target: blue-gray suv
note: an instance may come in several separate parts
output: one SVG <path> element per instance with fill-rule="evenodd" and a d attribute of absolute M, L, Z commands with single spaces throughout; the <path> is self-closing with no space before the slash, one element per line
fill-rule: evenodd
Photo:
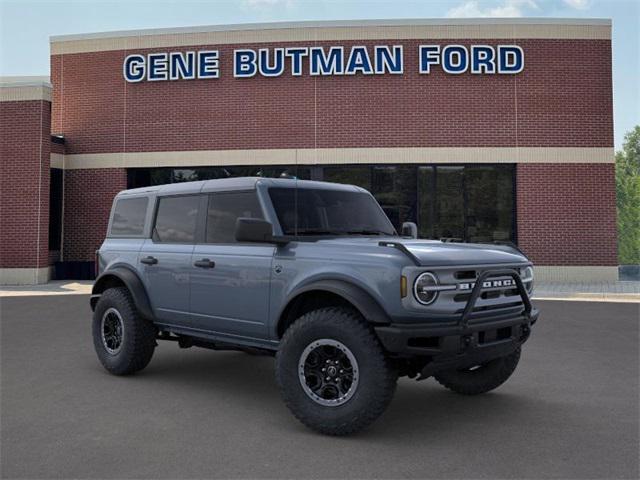
<path fill-rule="evenodd" d="M 499 387 L 514 371 L 538 313 L 532 306 L 533 264 L 514 246 L 417 240 L 415 224 L 406 223 L 399 235 L 371 194 L 360 187 L 291 179 L 231 178 L 166 185 L 123 191 L 114 200 L 105 241 L 95 255 L 99 274 L 92 291 L 93 340 L 99 359 L 108 371 L 117 375 L 133 374 L 147 366 L 159 341 L 174 341 L 184 348 L 195 346 L 219 350 L 239 350 L 276 356 L 276 378 L 286 405 L 302 423 L 325 434 L 344 435 L 363 429 L 381 415 L 392 399 L 398 376 L 422 379 L 431 377 L 455 392 L 473 396 Z"/>

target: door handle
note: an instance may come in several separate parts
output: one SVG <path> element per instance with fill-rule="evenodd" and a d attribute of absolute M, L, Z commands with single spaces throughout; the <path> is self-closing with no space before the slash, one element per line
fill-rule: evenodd
<path fill-rule="evenodd" d="M 153 265 L 158 263 L 158 259 L 152 256 L 148 256 L 146 257 L 141 259 L 140 262 L 147 265 Z"/>
<path fill-rule="evenodd" d="M 216 263 L 206 258 L 205 259 L 199 260 L 195 262 L 194 261 L 194 266 L 201 268 L 214 268 Z"/>

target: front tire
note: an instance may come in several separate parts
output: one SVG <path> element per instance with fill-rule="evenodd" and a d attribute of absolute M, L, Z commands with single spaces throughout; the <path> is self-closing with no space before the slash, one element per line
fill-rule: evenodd
<path fill-rule="evenodd" d="M 276 379 L 286 405 L 304 425 L 323 434 L 334 435 L 346 435 L 364 429 L 382 414 L 392 399 L 397 381 L 397 372 L 390 364 L 374 334 L 357 313 L 345 308 L 330 307 L 312 311 L 297 319 L 284 335 L 276 358 Z"/>
<path fill-rule="evenodd" d="M 141 317 L 136 308 L 129 291 L 124 287 L 107 289 L 101 296 L 96 305 L 93 316 L 92 329 L 94 347 L 100 361 L 106 370 L 115 375 L 126 375 L 134 373 L 145 368 L 151 359 L 156 345 L 156 330 L 152 323 Z"/>
<path fill-rule="evenodd" d="M 519 347 L 512 354 L 492 360 L 484 364 L 471 369 L 445 371 L 435 374 L 434 377 L 439 383 L 450 390 L 463 395 L 475 395 L 485 393 L 495 389 L 508 380 L 515 370 L 519 362 L 521 351 Z"/>

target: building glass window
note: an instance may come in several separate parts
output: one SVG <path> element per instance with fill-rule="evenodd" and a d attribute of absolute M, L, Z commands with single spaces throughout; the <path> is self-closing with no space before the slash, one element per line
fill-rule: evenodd
<path fill-rule="evenodd" d="M 400 231 L 402 223 L 407 222 L 416 222 L 417 189 L 416 174 L 416 166 L 374 166 L 372 169 L 372 186 L 371 191 L 374 196 L 398 231 Z"/>
<path fill-rule="evenodd" d="M 324 181 L 336 183 L 356 185 L 371 191 L 371 167 L 367 166 L 346 166 L 340 166 L 324 167 L 323 176 Z"/>
<path fill-rule="evenodd" d="M 417 199 L 418 205 L 417 226 L 418 224 L 418 237 L 423 238 L 431 239 L 435 238 L 434 222 L 435 214 L 435 167 L 431 166 L 418 166 L 417 186 L 419 194 Z"/>
<path fill-rule="evenodd" d="M 497 166 L 469 166 L 465 168 L 466 216 L 466 232 L 465 239 L 470 242 L 510 241 L 512 236 L 513 218 L 513 168 Z"/>
<path fill-rule="evenodd" d="M 61 246 L 62 220 L 62 203 L 63 181 L 63 170 L 55 168 L 50 170 L 50 190 L 49 213 L 49 233 L 48 246 L 49 250 L 55 251 L 60 250 Z"/>
<path fill-rule="evenodd" d="M 436 239 L 445 238 L 455 239 L 462 242 L 465 238 L 464 180 L 464 167 L 460 166 L 437 166 L 436 172 L 435 210 L 434 227 L 434 234 Z"/>
<path fill-rule="evenodd" d="M 127 175 L 127 188 L 131 189 L 156 185 L 193 181 L 238 177 L 295 178 L 306 180 L 311 180 L 311 167 L 303 166 L 290 165 L 286 166 L 243 166 L 221 167 L 199 167 L 177 168 L 137 168 L 129 169 Z"/>
<path fill-rule="evenodd" d="M 440 239 L 448 238 L 471 242 L 515 241 L 515 168 L 512 164 L 489 165 L 409 165 L 378 164 L 374 165 L 259 166 L 135 169 L 129 169 L 129 188 L 184 181 L 245 176 L 260 176 L 274 178 L 286 176 L 355 185 L 365 188 L 373 194 L 395 227 L 399 232 L 404 221 L 417 222 L 420 238 Z"/>

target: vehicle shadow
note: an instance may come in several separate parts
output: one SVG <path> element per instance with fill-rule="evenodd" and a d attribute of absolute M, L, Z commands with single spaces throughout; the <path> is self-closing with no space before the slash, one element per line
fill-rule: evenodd
<path fill-rule="evenodd" d="M 221 395 L 228 399 L 232 398 L 234 408 L 268 412 L 274 424 L 284 431 L 314 434 L 294 420 L 282 402 L 275 380 L 274 361 L 271 357 L 254 356 L 239 352 L 215 352 L 195 349 L 187 352 L 179 351 L 174 354 L 155 357 L 147 369 L 136 376 L 136 381 L 160 383 L 171 388 L 189 389 L 194 393 L 214 396 Z M 526 395 L 509 392 L 508 384 L 501 390 L 474 397 L 458 395 L 448 391 L 431 379 L 419 382 L 404 378 L 399 381 L 394 399 L 383 416 L 368 429 L 348 438 L 406 439 L 415 434 L 424 439 L 431 436 L 435 439 L 444 432 L 459 428 L 461 432 L 479 423 L 486 424 L 499 423 L 511 418 L 522 418 L 523 413 L 530 417 L 534 411 L 540 412 L 542 405 Z"/>

